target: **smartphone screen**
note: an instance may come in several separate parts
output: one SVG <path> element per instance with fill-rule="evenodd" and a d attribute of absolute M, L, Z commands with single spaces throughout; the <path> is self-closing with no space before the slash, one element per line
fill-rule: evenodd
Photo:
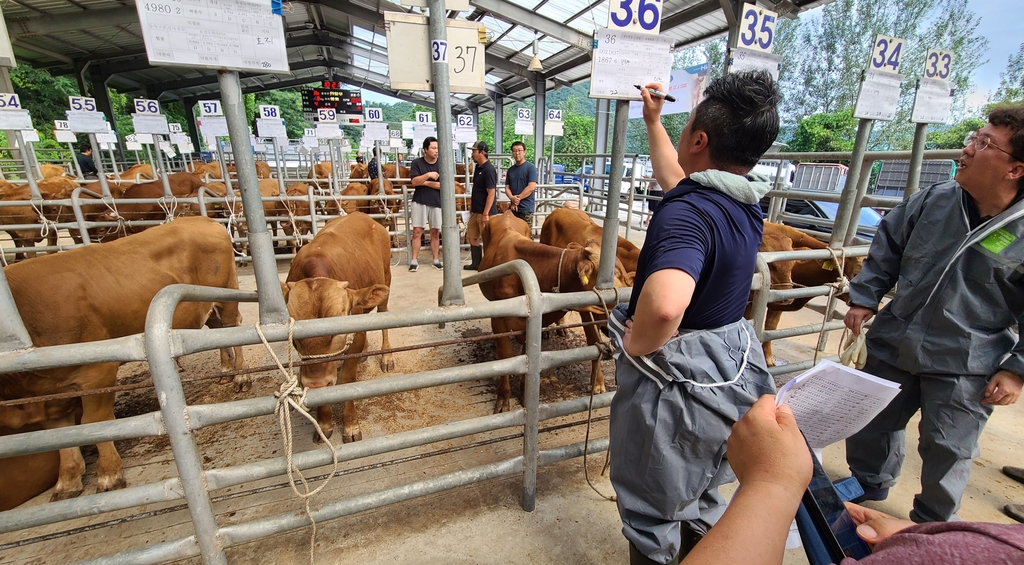
<path fill-rule="evenodd" d="M 856 525 L 812 450 L 813 475 L 803 501 L 827 547 L 835 564 L 845 557 L 860 559 L 872 554 L 870 548 L 856 535 Z"/>

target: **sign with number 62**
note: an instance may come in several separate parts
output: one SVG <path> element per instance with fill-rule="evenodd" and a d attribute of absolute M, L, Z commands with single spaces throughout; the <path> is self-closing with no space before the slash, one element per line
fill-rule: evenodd
<path fill-rule="evenodd" d="M 470 128 L 475 127 L 474 119 L 472 114 L 462 114 L 457 116 L 457 126 L 460 127 Z"/>

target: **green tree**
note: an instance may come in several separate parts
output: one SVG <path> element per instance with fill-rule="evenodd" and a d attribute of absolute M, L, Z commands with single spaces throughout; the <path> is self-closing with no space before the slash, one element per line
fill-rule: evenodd
<path fill-rule="evenodd" d="M 1000 85 L 996 93 L 993 98 L 993 102 L 1011 102 L 1024 100 L 1024 43 L 1022 43 L 1019 50 L 1016 54 L 1010 56 L 1005 69 L 1000 75 Z"/>
<path fill-rule="evenodd" d="M 287 134 L 290 139 L 297 139 L 302 137 L 304 128 L 313 127 L 302 117 L 301 94 L 297 89 L 282 89 L 257 93 L 255 99 L 256 105 L 275 105 L 279 107 L 282 118 L 285 122 Z"/>
<path fill-rule="evenodd" d="M 973 117 L 964 119 L 951 126 L 946 127 L 942 129 L 934 129 L 928 132 L 926 143 L 926 149 L 962 149 L 964 140 L 968 132 L 979 130 L 986 125 L 986 121 L 982 119 Z"/>
<path fill-rule="evenodd" d="M 832 113 L 819 113 L 800 120 L 792 138 L 788 143 L 787 151 L 798 152 L 852 151 L 856 132 L 857 121 L 853 116 L 852 109 L 847 109 L 840 112 Z"/>
<path fill-rule="evenodd" d="M 581 114 L 577 112 L 577 103 L 575 98 L 568 98 L 562 103 L 563 131 L 563 136 L 559 137 L 555 145 L 555 153 L 588 154 L 593 152 L 593 141 L 595 136 L 596 126 L 594 117 Z M 582 159 L 562 157 L 558 161 L 564 164 L 567 171 L 574 171 L 582 166 Z M 492 139 L 493 137 L 493 115 L 492 117 Z"/>

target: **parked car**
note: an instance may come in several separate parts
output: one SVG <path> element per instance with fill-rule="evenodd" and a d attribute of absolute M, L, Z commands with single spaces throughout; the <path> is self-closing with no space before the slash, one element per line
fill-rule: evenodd
<path fill-rule="evenodd" d="M 804 216 L 834 222 L 838 209 L 838 202 L 812 201 L 797 199 L 786 199 L 785 213 Z M 873 238 L 874 232 L 883 217 L 872 208 L 863 207 L 860 212 L 857 235 L 869 240 Z M 813 223 L 802 223 L 798 221 L 788 220 L 786 224 L 799 229 L 809 229 L 821 232 L 831 233 L 831 228 Z M 765 197 L 761 202 L 762 213 L 767 214 L 770 198 Z"/>

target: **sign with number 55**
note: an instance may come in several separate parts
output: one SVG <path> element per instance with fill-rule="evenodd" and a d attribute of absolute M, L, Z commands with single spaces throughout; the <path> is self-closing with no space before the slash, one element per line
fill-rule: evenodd
<path fill-rule="evenodd" d="M 662 0 L 610 0 L 609 17 L 607 27 L 613 29 L 652 34 L 656 35 L 660 33 L 662 6 Z"/>

